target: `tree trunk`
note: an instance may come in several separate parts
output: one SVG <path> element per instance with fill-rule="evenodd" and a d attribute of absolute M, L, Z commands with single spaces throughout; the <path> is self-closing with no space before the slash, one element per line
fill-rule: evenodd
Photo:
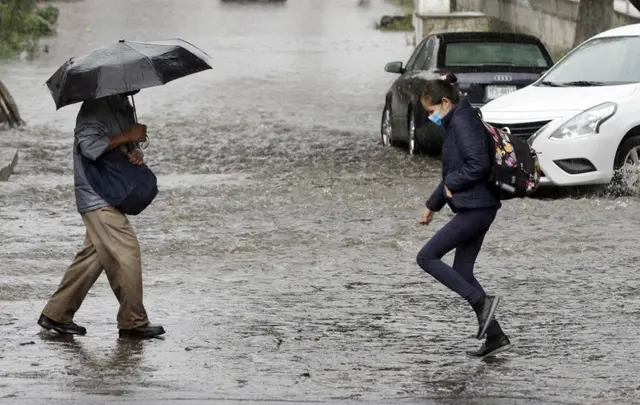
<path fill-rule="evenodd" d="M 629 0 L 629 1 L 631 4 L 632 5 L 638 10 L 640 10 L 640 0 Z"/>
<path fill-rule="evenodd" d="M 0 80 L 0 123 L 7 122 L 11 127 L 23 125 L 25 123 L 20 116 L 17 105 L 8 90 Z"/>
<path fill-rule="evenodd" d="M 575 47 L 591 37 L 610 28 L 612 23 L 613 13 L 613 4 L 612 0 L 580 0 L 578 19 L 577 21 L 573 46 Z M 634 0 L 638 3 L 640 0 Z"/>

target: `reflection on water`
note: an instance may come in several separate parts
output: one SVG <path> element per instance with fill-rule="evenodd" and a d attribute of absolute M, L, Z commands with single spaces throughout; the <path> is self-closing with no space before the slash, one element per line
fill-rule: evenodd
<path fill-rule="evenodd" d="M 127 339 L 121 338 L 115 339 L 115 347 L 110 350 L 94 350 L 87 348 L 80 338 L 76 338 L 72 335 L 60 335 L 49 332 L 40 333 L 40 338 L 49 349 L 56 351 L 61 360 L 65 362 L 64 371 L 69 377 L 66 382 L 73 391 L 82 392 L 89 394 L 101 394 L 117 396 L 122 396 L 134 392 L 144 379 L 144 374 L 154 369 L 142 366 L 144 361 L 144 349 L 146 344 L 151 344 L 156 340 Z"/>

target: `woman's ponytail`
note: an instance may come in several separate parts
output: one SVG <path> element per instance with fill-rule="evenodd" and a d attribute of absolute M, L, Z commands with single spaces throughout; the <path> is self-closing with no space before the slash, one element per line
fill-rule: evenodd
<path fill-rule="evenodd" d="M 460 97 L 460 93 L 457 84 L 457 78 L 455 74 L 451 73 L 446 73 L 448 74 L 439 77 L 439 78 L 427 81 L 422 92 L 422 98 L 427 100 L 429 105 L 437 105 L 445 98 L 449 99 L 454 104 L 458 104 Z"/>
<path fill-rule="evenodd" d="M 443 78 L 442 76 L 442 80 L 446 83 L 453 85 L 457 83 L 457 77 L 455 74 L 451 73 L 447 73 Z"/>

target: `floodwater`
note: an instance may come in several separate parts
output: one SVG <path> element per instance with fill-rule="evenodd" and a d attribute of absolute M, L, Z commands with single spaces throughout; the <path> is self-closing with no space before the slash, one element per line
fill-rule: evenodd
<path fill-rule="evenodd" d="M 480 254 L 477 272 L 487 290 L 505 297 L 498 316 L 516 346 L 512 352 L 486 362 L 466 358 L 464 352 L 480 344 L 474 339 L 475 317 L 462 300 L 421 272 L 414 261 L 418 249 L 451 215 L 444 210 L 430 227 L 417 226 L 417 216 L 438 177 L 439 162 L 379 146 L 378 133 L 383 97 L 393 78 L 382 70 L 387 61 L 406 60 L 410 51 L 403 34 L 377 32 L 370 27 L 377 16 L 394 11 L 391 5 L 375 1 L 368 7 L 358 7 L 356 0 L 290 0 L 284 5 L 232 5 L 213 0 L 110 0 L 61 3 L 60 35 L 50 41 L 51 52 L 33 61 L 16 61 L 0 65 L 0 76 L 12 92 L 28 125 L 24 130 L 1 133 L 0 145 L 21 147 L 21 162 L 8 183 L 0 183 L 0 402 L 16 404 L 186 403 L 358 402 L 436 404 L 640 404 L 640 288 L 637 219 L 640 213 L 637 197 L 599 197 L 507 201 Z M 99 280 L 75 318 L 89 330 L 88 336 L 65 340 L 41 333 L 35 321 L 82 241 L 83 225 L 73 206 L 71 136 L 77 105 L 56 111 L 43 83 L 66 58 L 122 38 L 140 40 L 182 36 L 206 50 L 214 58 L 214 70 L 142 92 L 136 97 L 140 121 L 148 124 L 152 141 L 146 152 L 147 163 L 159 173 L 161 192 L 150 209 L 132 220 L 141 240 L 145 275 L 145 302 L 152 321 L 162 323 L 168 331 L 164 338 L 147 341 L 118 340 L 115 319 L 118 305 L 104 277 Z"/>

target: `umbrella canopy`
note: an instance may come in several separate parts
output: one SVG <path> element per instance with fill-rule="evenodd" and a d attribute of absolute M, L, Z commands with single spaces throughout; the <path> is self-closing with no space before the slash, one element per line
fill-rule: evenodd
<path fill-rule="evenodd" d="M 56 104 L 57 109 L 75 103 L 138 90 L 145 88 L 162 85 L 179 78 L 213 68 L 210 63 L 211 59 L 204 51 L 181 39 L 146 42 L 133 42 L 122 40 L 111 46 L 98 49 L 87 55 L 71 58 L 56 71 L 46 83 Z"/>

